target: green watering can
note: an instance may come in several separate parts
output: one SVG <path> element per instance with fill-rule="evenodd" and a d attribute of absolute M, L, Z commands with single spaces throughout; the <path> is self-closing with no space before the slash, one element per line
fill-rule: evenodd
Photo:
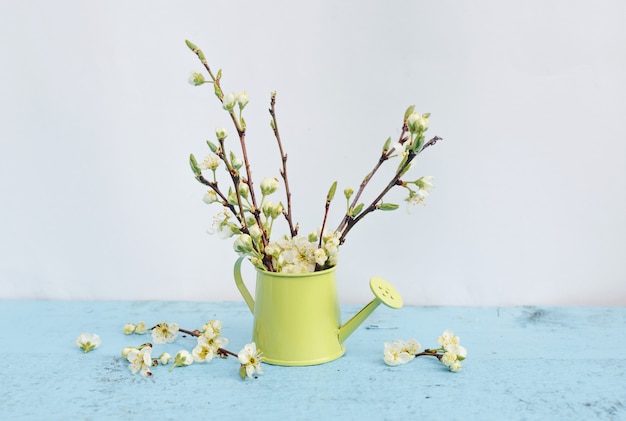
<path fill-rule="evenodd" d="M 346 352 L 343 343 L 368 316 L 382 303 L 392 308 L 401 308 L 403 304 L 402 298 L 392 285 L 380 278 L 375 277 L 370 279 L 370 287 L 375 296 L 373 300 L 344 324 L 342 326 L 336 286 L 335 267 L 323 271 L 298 274 L 286 274 L 270 272 L 257 269 L 255 300 L 245 285 L 241 273 L 241 263 L 245 257 L 240 257 L 234 265 L 234 276 L 237 287 L 254 316 L 253 339 L 257 346 L 262 352 L 267 363 L 286 366 L 300 366 L 320 364 L 337 359 Z"/>

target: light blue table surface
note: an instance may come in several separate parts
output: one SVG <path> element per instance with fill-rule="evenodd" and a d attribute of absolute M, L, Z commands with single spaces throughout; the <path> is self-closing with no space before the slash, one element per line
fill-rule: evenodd
<path fill-rule="evenodd" d="M 257 379 L 240 380 L 236 358 L 218 359 L 206 364 L 195 364 L 169 372 L 166 367 L 155 367 L 151 378 L 131 374 L 119 353 L 123 347 L 149 341 L 149 336 L 123 335 L 123 324 L 142 320 L 151 325 L 167 320 L 188 329 L 200 328 L 210 318 L 223 321 L 223 336 L 229 339 L 228 349 L 237 352 L 251 337 L 252 318 L 244 303 L 192 302 L 121 302 L 0 301 L 0 342 L 3 356 L 0 365 L 0 420 L 89 420 L 112 419 L 171 420 L 214 419 L 272 419 L 485 420 L 498 419 L 515 420 L 626 419 L 626 308 L 536 307 L 405 307 L 397 311 L 381 306 L 346 342 L 347 354 L 334 362 L 310 367 L 281 367 L 264 364 L 264 374 Z M 456 331 L 469 354 L 460 373 L 451 373 L 433 357 L 419 357 L 405 366 L 389 367 L 382 361 L 384 341 L 415 338 L 425 346 L 436 346 L 436 338 L 446 327 Z M 85 355 L 73 343 L 81 332 L 98 333 L 103 345 Z M 180 337 L 174 344 L 156 346 L 154 354 L 193 348 L 196 339 Z M 361 306 L 342 306 L 344 321 Z"/>

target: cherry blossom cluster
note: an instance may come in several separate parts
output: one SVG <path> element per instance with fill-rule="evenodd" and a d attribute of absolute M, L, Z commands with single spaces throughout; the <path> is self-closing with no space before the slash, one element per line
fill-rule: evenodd
<path fill-rule="evenodd" d="M 211 320 L 203 326 L 201 330 L 190 331 L 182 329 L 175 323 L 162 322 L 149 329 L 153 343 L 145 343 L 139 346 L 130 346 L 123 349 L 120 355 L 128 361 L 128 367 L 131 373 L 147 377 L 152 375 L 152 367 L 171 364 L 170 371 L 177 367 L 184 367 L 196 363 L 208 363 L 215 357 L 226 358 L 230 356 L 237 357 L 240 363 L 240 374 L 242 378 L 251 378 L 262 373 L 261 363 L 263 359 L 262 353 L 256 347 L 255 343 L 246 344 L 238 354 L 229 351 L 224 348 L 228 343 L 227 339 L 221 336 L 222 324 L 220 320 Z M 157 356 L 153 355 L 153 344 L 157 345 L 176 342 L 180 332 L 196 337 L 196 346 L 190 351 L 183 349 L 177 352 L 174 357 L 165 352 Z M 126 324 L 123 330 L 125 334 L 142 334 L 135 329 L 128 327 L 134 324 Z M 141 326 L 142 322 L 134 326 Z"/>
<path fill-rule="evenodd" d="M 265 177 L 260 183 L 260 195 L 255 191 L 246 143 L 246 122 L 243 114 L 250 101 L 247 91 L 225 93 L 221 85 L 222 69 L 215 74 L 208 63 L 204 53 L 193 43 L 186 41 L 187 47 L 197 56 L 209 77 L 199 72 L 192 72 L 188 82 L 194 86 L 212 85 L 213 91 L 234 127 L 237 139 L 226 141 L 230 133 L 223 127 L 216 127 L 214 141 L 207 140 L 209 151 L 203 160 L 197 160 L 194 154 L 190 154 L 190 165 L 196 179 L 208 188 L 202 200 L 208 204 L 220 206 L 220 210 L 214 217 L 210 233 L 215 233 L 224 238 L 235 237 L 234 248 L 239 255 L 247 257 L 257 269 L 273 272 L 296 273 L 320 271 L 337 265 L 339 247 L 343 244 L 349 231 L 368 214 L 375 211 L 392 211 L 398 209 L 398 204 L 387 201 L 387 193 L 397 187 L 405 189 L 407 206 L 421 204 L 433 189 L 433 176 L 426 176 L 413 180 L 405 178 L 417 155 L 441 139 L 436 136 L 426 142 L 425 134 L 429 126 L 430 113 L 417 113 L 412 105 L 405 111 L 399 137 L 394 143 L 390 136 L 385 142 L 372 170 L 363 178 L 357 191 L 350 187 L 345 188 L 346 208 L 345 214 L 335 229 L 326 228 L 330 205 L 335 195 L 337 181 L 333 182 L 328 192 L 321 225 L 307 236 L 299 235 L 299 225 L 293 221 L 290 186 L 287 171 L 287 155 L 283 148 L 275 110 L 276 92 L 272 93 L 270 99 L 270 125 L 277 143 L 282 165 L 279 172 L 284 188 L 285 201 L 276 200 L 272 195 L 280 189 L 281 181 L 276 177 Z M 374 195 L 366 201 L 362 199 L 364 191 L 381 166 L 392 159 L 396 160 L 397 167 L 378 195 Z M 288 234 L 281 234 L 278 240 L 272 237 L 275 220 L 284 218 L 288 226 Z M 224 187 L 218 176 L 219 167 L 221 176 L 227 179 L 228 188 Z"/>
<path fill-rule="evenodd" d="M 421 344 L 414 339 L 406 341 L 400 340 L 384 343 L 384 362 L 389 365 L 393 366 L 405 364 L 420 356 L 431 356 L 435 357 L 452 372 L 459 372 L 462 368 L 461 362 L 467 357 L 467 349 L 460 345 L 460 338 L 452 331 L 447 329 L 436 339 L 440 347 L 433 349 L 426 349 L 420 353 Z"/>

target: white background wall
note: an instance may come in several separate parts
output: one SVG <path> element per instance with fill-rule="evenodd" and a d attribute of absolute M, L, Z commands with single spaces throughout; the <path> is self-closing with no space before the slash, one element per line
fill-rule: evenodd
<path fill-rule="evenodd" d="M 326 191 L 333 180 L 356 187 L 375 162 L 386 136 L 397 137 L 403 112 L 410 103 L 432 113 L 430 135 L 441 135 L 445 140 L 421 155 L 412 175 L 435 175 L 436 188 L 423 208 L 372 215 L 354 229 L 342 250 L 339 282 L 342 303 L 369 301 L 368 278 L 378 274 L 395 284 L 408 303 L 434 305 L 586 304 L 591 305 L 626 305 L 626 137 L 624 127 L 626 104 L 626 3 L 619 1 L 347 1 L 99 1 L 43 1 L 0 2 L 0 83 L 0 298 L 239 300 L 231 275 L 235 255 L 229 242 L 206 234 L 215 210 L 202 203 L 203 187 L 194 181 L 187 162 L 189 152 L 202 156 L 215 127 L 228 123 L 209 87 L 195 88 L 186 83 L 190 72 L 201 68 L 183 42 L 187 37 L 203 48 L 214 68 L 224 68 L 223 87 L 228 91 L 248 90 L 251 100 L 246 118 L 255 179 L 277 174 L 279 162 L 266 111 L 270 92 L 277 89 L 279 119 L 290 165 L 296 217 L 305 233 L 319 225 Z M 337 205 L 333 225 L 340 217 Z"/>

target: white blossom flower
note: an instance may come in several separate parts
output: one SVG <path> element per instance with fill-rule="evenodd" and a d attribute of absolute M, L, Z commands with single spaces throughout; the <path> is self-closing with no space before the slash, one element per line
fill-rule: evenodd
<path fill-rule="evenodd" d="M 246 344 L 242 350 L 238 354 L 238 359 L 241 363 L 240 374 L 242 379 L 246 377 L 251 378 L 255 372 L 262 375 L 262 370 L 260 364 L 263 358 L 261 351 L 257 349 L 255 342 L 251 342 L 253 343 Z"/>
<path fill-rule="evenodd" d="M 416 180 L 416 184 L 419 188 L 419 189 L 424 191 L 427 193 L 431 193 L 434 188 L 434 186 L 432 182 L 434 178 L 433 176 L 423 176 Z"/>
<path fill-rule="evenodd" d="M 408 341 L 404 342 L 404 346 L 402 350 L 412 355 L 415 355 L 420 352 L 421 348 L 421 344 L 414 339 L 409 339 Z"/>
<path fill-rule="evenodd" d="M 461 370 L 462 366 L 456 354 L 455 354 L 451 352 L 446 352 L 441 356 L 441 361 L 450 371 L 457 372 Z"/>
<path fill-rule="evenodd" d="M 211 320 L 205 324 L 202 328 L 202 332 L 204 336 L 211 337 L 216 336 L 220 334 L 222 330 L 222 322 L 219 320 Z"/>
<path fill-rule="evenodd" d="M 194 361 L 199 363 L 202 362 L 207 362 L 211 361 L 216 354 L 215 350 L 206 343 L 206 337 L 204 341 L 197 340 L 199 341 L 192 351 L 192 356 Z"/>
<path fill-rule="evenodd" d="M 392 342 L 384 342 L 384 361 L 387 365 L 394 366 L 408 363 L 410 361 L 414 358 L 414 355 L 406 351 L 408 347 L 404 341 L 397 340 Z"/>
<path fill-rule="evenodd" d="M 91 351 L 100 346 L 101 342 L 99 335 L 95 334 L 86 333 L 82 333 L 82 334 L 78 336 L 75 342 L 78 347 L 82 349 L 85 354 Z"/>
<path fill-rule="evenodd" d="M 317 265 L 322 266 L 325 264 L 328 259 L 328 257 L 324 249 L 320 248 L 319 248 L 314 251 L 314 255 L 315 259 Z"/>
<path fill-rule="evenodd" d="M 140 349 L 133 349 L 129 351 L 127 355 L 127 359 L 129 362 L 129 368 L 132 374 L 139 372 L 142 376 L 147 377 L 152 375 L 150 369 L 152 365 L 152 359 L 151 354 L 152 350 L 152 346 L 144 346 Z"/>
<path fill-rule="evenodd" d="M 175 323 L 169 323 L 163 322 L 158 324 L 153 328 L 151 333 L 154 343 L 157 344 L 171 343 L 175 341 L 179 331 L 179 326 Z"/>
<path fill-rule="evenodd" d="M 279 187 L 279 180 L 276 178 L 265 178 L 261 181 L 260 188 L 263 195 L 269 195 L 275 192 Z"/>
<path fill-rule="evenodd" d="M 219 333 L 212 329 L 207 329 L 202 335 L 198 337 L 196 347 L 193 349 L 192 354 L 195 362 L 207 362 L 212 360 L 217 355 L 220 348 L 224 348 L 227 344 L 228 340 L 219 336 Z"/>
<path fill-rule="evenodd" d="M 209 152 L 200 166 L 200 168 L 213 171 L 217 169 L 219 166 L 221 162 L 221 160 L 218 155 L 212 152 Z"/>
<path fill-rule="evenodd" d="M 466 348 L 458 344 L 450 344 L 443 348 L 448 352 L 453 353 L 459 357 L 459 359 L 465 359 L 467 355 L 467 351 Z"/>
<path fill-rule="evenodd" d="M 134 333 L 136 329 L 136 325 L 131 323 L 128 323 L 124 325 L 123 332 L 125 335 L 129 335 Z"/>
<path fill-rule="evenodd" d="M 453 345 L 457 345 L 460 343 L 460 339 L 452 330 L 448 329 L 446 329 L 442 334 L 442 335 L 437 338 L 437 342 L 445 349 L 448 346 Z"/>
<path fill-rule="evenodd" d="M 409 189 L 409 196 L 405 200 L 408 204 L 413 205 L 417 205 L 423 203 L 424 200 L 434 188 L 432 182 L 433 176 L 424 176 L 414 182 L 419 188 L 416 190 Z"/>
<path fill-rule="evenodd" d="M 407 155 L 408 153 L 407 148 L 408 142 L 401 143 L 399 142 L 394 145 L 394 149 L 398 155 L 398 156 L 403 157 Z"/>
<path fill-rule="evenodd" d="M 211 227 L 207 232 L 212 235 L 217 234 L 221 238 L 228 238 L 240 232 L 238 227 L 230 221 L 231 215 L 229 211 L 224 209 L 213 217 L 213 222 Z"/>

